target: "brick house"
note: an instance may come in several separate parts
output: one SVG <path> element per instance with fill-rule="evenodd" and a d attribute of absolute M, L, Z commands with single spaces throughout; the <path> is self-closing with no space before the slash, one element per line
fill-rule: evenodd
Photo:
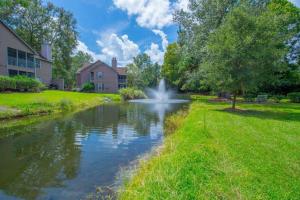
<path fill-rule="evenodd" d="M 86 83 L 90 82 L 94 83 L 96 92 L 112 93 L 116 93 L 119 89 L 128 87 L 127 86 L 127 79 L 126 68 L 124 67 L 118 67 L 117 64 L 117 59 L 113 57 L 112 62 L 112 66 L 110 66 L 103 62 L 99 60 L 94 63 L 89 63 L 85 64 L 78 70 L 76 75 L 77 77 L 77 87 L 80 88 Z"/>
<path fill-rule="evenodd" d="M 51 85 L 52 77 L 51 47 L 49 44 L 43 44 L 40 53 L 37 52 L 21 38 L 11 29 L 0 20 L 0 75 L 5 76 L 9 76 L 22 75 L 38 79 L 42 82 L 47 86 Z"/>

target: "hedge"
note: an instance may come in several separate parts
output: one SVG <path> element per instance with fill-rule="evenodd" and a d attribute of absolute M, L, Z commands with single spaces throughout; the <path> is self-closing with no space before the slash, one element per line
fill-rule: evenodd
<path fill-rule="evenodd" d="M 295 92 L 287 94 L 287 96 L 290 100 L 292 102 L 296 103 L 300 103 L 300 92 Z"/>
<path fill-rule="evenodd" d="M 15 77 L 0 76 L 0 91 L 14 91 L 25 92 L 23 91 L 37 92 L 41 90 L 44 86 L 41 82 L 35 79 L 30 78 L 25 76 L 13 76 Z"/>

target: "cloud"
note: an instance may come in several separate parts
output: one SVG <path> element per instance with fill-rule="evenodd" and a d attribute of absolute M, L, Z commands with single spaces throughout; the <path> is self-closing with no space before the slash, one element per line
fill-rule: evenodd
<path fill-rule="evenodd" d="M 164 52 L 159 49 L 159 45 L 154 43 L 151 43 L 151 45 L 150 49 L 146 50 L 145 53 L 150 56 L 150 57 L 152 61 L 152 62 L 156 62 L 160 64 L 164 63 L 163 62 L 164 56 Z"/>
<path fill-rule="evenodd" d="M 174 8 L 175 10 L 179 10 L 188 11 L 189 10 L 188 5 L 189 7 L 189 0 L 178 0 L 178 1 L 174 3 Z"/>
<path fill-rule="evenodd" d="M 171 10 L 172 10 L 170 4 L 169 0 L 113 0 L 115 6 L 120 9 L 126 11 L 128 15 L 135 15 L 137 16 L 136 20 L 139 26 L 147 28 L 162 28 L 169 25 L 173 24 L 172 20 L 173 18 Z"/>
<path fill-rule="evenodd" d="M 97 41 L 98 46 L 101 48 L 101 52 L 106 58 L 106 60 L 111 60 L 112 57 L 117 57 L 118 61 L 121 65 L 125 65 L 131 62 L 133 57 L 137 56 L 140 53 L 139 46 L 128 38 L 128 35 L 123 35 L 119 37 L 118 35 L 113 33 L 113 34 L 108 35 L 103 37 Z"/>
<path fill-rule="evenodd" d="M 155 34 L 160 36 L 162 40 L 162 47 L 164 51 L 165 51 L 168 45 L 167 35 L 162 31 L 157 29 L 153 29 L 155 30 L 152 30 Z"/>
<path fill-rule="evenodd" d="M 113 34 L 104 35 L 99 39 L 96 42 L 98 46 L 100 49 L 100 53 L 96 53 L 90 50 L 84 42 L 78 40 L 78 44 L 76 50 L 77 52 L 80 51 L 90 54 L 93 57 L 94 61 L 99 60 L 100 60 L 110 65 L 112 57 L 117 57 L 119 66 L 124 66 L 131 62 L 133 57 L 137 56 L 140 52 L 138 45 L 129 39 L 127 35 L 118 36 L 117 34 L 111 33 Z"/>

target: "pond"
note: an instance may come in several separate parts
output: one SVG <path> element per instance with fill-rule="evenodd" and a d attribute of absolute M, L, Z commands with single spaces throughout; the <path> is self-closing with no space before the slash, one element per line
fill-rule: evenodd
<path fill-rule="evenodd" d="M 90 193 L 95 192 L 96 187 L 110 186 L 116 184 L 116 178 L 122 168 L 127 167 L 140 156 L 150 151 L 155 145 L 159 145 L 163 140 L 163 122 L 165 117 L 178 110 L 183 108 L 187 104 L 149 104 L 130 103 L 126 104 L 107 104 L 90 109 L 71 115 L 69 115 L 22 128 L 18 134 L 0 139 L 0 199 L 61 199 L 65 200 L 70 199 L 83 199 Z"/>

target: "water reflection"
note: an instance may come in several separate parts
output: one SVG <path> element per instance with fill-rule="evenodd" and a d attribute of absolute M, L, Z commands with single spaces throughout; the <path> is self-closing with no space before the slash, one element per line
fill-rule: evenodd
<path fill-rule="evenodd" d="M 163 128 L 162 124 L 164 116 L 180 108 L 178 104 L 170 106 L 159 107 L 149 104 L 127 104 L 125 105 L 107 105 L 101 106 L 60 119 L 48 121 L 25 129 L 23 133 L 9 137 L 0 140 L 0 199 L 5 199 L 9 198 L 16 199 L 78 199 L 83 197 L 88 193 L 94 191 L 95 186 L 104 186 L 112 184 L 118 171 L 121 166 L 126 166 L 139 155 L 149 151 L 153 145 L 161 142 Z"/>

